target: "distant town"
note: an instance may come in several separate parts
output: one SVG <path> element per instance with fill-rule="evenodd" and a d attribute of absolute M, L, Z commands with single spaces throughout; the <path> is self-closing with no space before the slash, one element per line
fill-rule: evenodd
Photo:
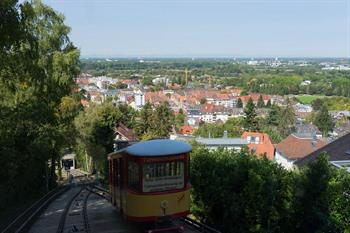
<path fill-rule="evenodd" d="M 147 102 L 155 108 L 166 101 L 174 115 L 184 114 L 183 121 L 169 133 L 169 137 L 178 140 L 194 140 L 212 149 L 222 146 L 231 149 L 240 149 L 247 146 L 259 156 L 266 155 L 270 160 L 274 160 L 288 169 L 292 169 L 295 162 L 303 158 L 338 138 L 350 133 L 350 102 L 347 98 L 350 94 L 350 86 L 341 84 L 341 90 L 336 86 L 341 79 L 331 77 L 335 75 L 349 77 L 350 73 L 349 61 L 344 59 L 198 59 L 133 59 L 87 59 L 82 61 L 83 71 L 75 81 L 84 97 L 80 102 L 85 108 L 108 101 L 112 102 L 115 106 L 122 105 L 130 106 L 136 111 L 141 111 Z M 278 133 L 271 122 L 272 114 L 274 107 L 280 112 L 285 108 L 290 107 L 293 114 L 292 125 L 285 133 Z M 246 131 L 244 127 L 237 122 L 245 117 L 245 109 L 250 99 L 255 104 L 257 116 L 264 126 L 253 132 Z M 328 107 L 332 127 L 326 132 L 315 124 L 315 116 L 320 108 L 320 102 L 325 103 Z M 235 129 L 232 133 L 232 125 L 226 123 L 236 119 Z M 246 83 L 242 85 L 243 79 Z"/>

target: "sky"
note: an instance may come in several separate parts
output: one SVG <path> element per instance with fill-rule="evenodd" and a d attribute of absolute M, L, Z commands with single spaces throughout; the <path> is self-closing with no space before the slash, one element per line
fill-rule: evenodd
<path fill-rule="evenodd" d="M 65 23 L 71 27 L 70 37 L 74 44 L 81 49 L 82 57 L 247 57 L 251 58 L 266 57 L 350 57 L 350 0 L 42 0 L 48 5 L 65 15 L 66 19 Z"/>

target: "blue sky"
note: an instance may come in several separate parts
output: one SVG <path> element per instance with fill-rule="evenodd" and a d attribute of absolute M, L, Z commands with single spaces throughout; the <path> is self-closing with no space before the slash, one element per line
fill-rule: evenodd
<path fill-rule="evenodd" d="M 71 39 L 81 50 L 82 56 L 107 56 L 111 57 L 150 56 L 160 56 L 169 57 L 174 56 L 197 57 L 307 57 L 350 57 L 350 0 L 221 0 L 44 0 L 44 2 L 66 16 L 66 23 L 72 28 Z"/>

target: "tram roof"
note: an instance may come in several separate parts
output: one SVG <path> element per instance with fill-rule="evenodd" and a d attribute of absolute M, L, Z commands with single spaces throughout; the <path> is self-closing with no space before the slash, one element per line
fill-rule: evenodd
<path fill-rule="evenodd" d="M 156 140 L 152 140 L 140 142 L 132 145 L 126 148 L 125 147 L 125 152 L 131 155 L 136 156 L 145 157 L 164 156 L 180 154 L 191 152 L 192 148 L 188 143 L 180 141 L 165 139 L 158 139 Z"/>

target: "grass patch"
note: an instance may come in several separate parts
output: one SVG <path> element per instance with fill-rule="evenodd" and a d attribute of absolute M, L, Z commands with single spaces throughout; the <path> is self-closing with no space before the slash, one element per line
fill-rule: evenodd
<path fill-rule="evenodd" d="M 324 98 L 324 96 L 318 95 L 299 95 L 301 96 L 296 96 L 297 99 L 300 103 L 305 104 L 310 104 L 315 100 L 320 98 Z"/>

